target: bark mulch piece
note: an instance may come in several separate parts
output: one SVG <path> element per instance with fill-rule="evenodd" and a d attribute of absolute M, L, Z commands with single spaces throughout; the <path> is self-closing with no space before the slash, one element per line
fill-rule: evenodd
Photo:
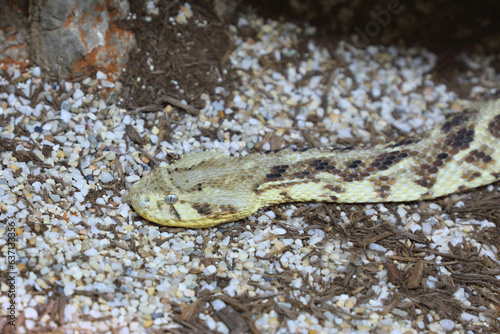
<path fill-rule="evenodd" d="M 168 103 L 193 115 L 198 115 L 198 110 L 204 106 L 204 101 L 200 99 L 201 93 L 212 94 L 216 86 L 231 85 L 235 78 L 230 71 L 226 73 L 228 66 L 228 57 L 234 46 L 226 27 L 214 12 L 210 3 L 202 0 L 189 1 L 193 15 L 187 24 L 170 25 L 169 18 L 175 17 L 184 2 L 180 1 L 161 1 L 158 5 L 160 10 L 159 15 L 150 16 L 152 21 L 148 22 L 142 18 L 148 16 L 144 11 L 144 3 L 140 1 L 131 1 L 131 12 L 137 14 L 138 19 L 129 21 L 127 28 L 133 31 L 137 39 L 138 49 L 132 54 L 123 77 L 125 88 L 124 94 L 126 98 L 125 106 L 129 109 L 141 112 L 158 111 Z M 183 104 L 180 100 L 185 100 L 187 105 Z"/>

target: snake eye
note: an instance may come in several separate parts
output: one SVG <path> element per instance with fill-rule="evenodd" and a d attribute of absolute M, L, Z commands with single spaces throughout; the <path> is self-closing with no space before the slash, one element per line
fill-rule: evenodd
<path fill-rule="evenodd" d="M 173 204 L 177 202 L 178 201 L 178 197 L 177 196 L 173 194 L 171 194 L 167 195 L 164 199 L 164 202 L 168 204 Z"/>

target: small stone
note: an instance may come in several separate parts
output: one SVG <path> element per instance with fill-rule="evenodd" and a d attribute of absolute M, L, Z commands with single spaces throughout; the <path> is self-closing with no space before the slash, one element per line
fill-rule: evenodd
<path fill-rule="evenodd" d="M 50 194 L 49 196 L 51 200 L 55 203 L 59 202 L 61 199 L 61 197 L 59 195 L 55 194 Z"/>
<path fill-rule="evenodd" d="M 113 181 L 114 178 L 113 175 L 108 172 L 104 171 L 105 172 L 102 172 L 100 176 L 100 180 L 104 183 L 108 183 L 112 181 Z"/>
<path fill-rule="evenodd" d="M 114 83 L 106 80 L 102 80 L 101 83 L 102 87 L 105 88 L 112 88 L 116 85 Z"/>
<path fill-rule="evenodd" d="M 448 319 L 443 319 L 439 321 L 440 324 L 443 328 L 443 330 L 448 331 L 446 332 L 453 330 L 455 328 L 455 324 L 452 320 Z"/>
<path fill-rule="evenodd" d="M 194 297 L 195 295 L 195 291 L 191 289 L 186 289 L 184 292 L 184 296 L 190 298 Z"/>
<path fill-rule="evenodd" d="M 100 80 L 104 80 L 108 78 L 108 76 L 104 73 L 101 71 L 97 71 L 96 75 L 96 79 Z"/>
<path fill-rule="evenodd" d="M 285 246 L 283 242 L 279 241 L 278 240 L 272 247 L 270 251 L 271 254 L 274 254 L 281 253 L 286 246 Z"/>
<path fill-rule="evenodd" d="M 116 153 L 112 151 L 107 154 L 105 159 L 108 161 L 112 161 L 116 159 Z"/>
<path fill-rule="evenodd" d="M 41 75 L 41 71 L 40 67 L 36 66 L 31 69 L 31 74 L 36 77 L 39 77 Z"/>
<path fill-rule="evenodd" d="M 31 307 L 28 307 L 24 309 L 24 316 L 28 319 L 34 319 L 34 320 L 38 319 L 38 313 L 35 309 Z"/>

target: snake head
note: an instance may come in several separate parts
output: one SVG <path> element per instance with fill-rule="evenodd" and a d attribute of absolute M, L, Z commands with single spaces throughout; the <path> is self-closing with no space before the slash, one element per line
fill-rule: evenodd
<path fill-rule="evenodd" d="M 143 218 L 162 225 L 191 228 L 211 227 L 221 223 L 233 221 L 244 218 L 257 210 L 260 205 L 255 194 L 250 188 L 253 184 L 251 180 L 235 180 L 232 175 L 228 175 L 226 165 L 225 157 L 218 155 L 197 154 L 197 156 L 188 155 L 170 165 L 158 168 L 132 186 L 129 192 L 129 199 L 132 206 Z"/>
<path fill-rule="evenodd" d="M 175 194 L 175 190 L 159 181 L 162 176 L 161 169 L 157 169 L 136 183 L 130 188 L 129 195 L 129 201 L 136 211 L 143 217 L 151 221 L 164 225 L 170 225 L 169 222 L 175 223 L 175 219 L 176 215 L 175 210 L 171 210 L 169 206 L 170 205 L 178 201 L 178 197 Z"/>

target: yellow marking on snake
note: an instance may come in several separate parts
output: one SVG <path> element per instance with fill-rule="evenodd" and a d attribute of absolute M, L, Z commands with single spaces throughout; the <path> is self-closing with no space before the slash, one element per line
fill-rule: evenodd
<path fill-rule="evenodd" d="M 350 203 L 401 202 L 436 198 L 495 182 L 500 179 L 500 100 L 492 100 L 474 104 L 460 113 L 449 116 L 444 123 L 420 136 L 397 142 L 352 148 L 329 148 L 298 150 L 287 149 L 278 151 L 250 154 L 243 157 L 230 157 L 210 151 L 186 154 L 172 164 L 158 168 L 132 186 L 129 195 L 130 201 L 135 210 L 146 219 L 162 225 L 192 228 L 202 228 L 245 218 L 265 206 L 288 202 L 327 202 Z"/>

